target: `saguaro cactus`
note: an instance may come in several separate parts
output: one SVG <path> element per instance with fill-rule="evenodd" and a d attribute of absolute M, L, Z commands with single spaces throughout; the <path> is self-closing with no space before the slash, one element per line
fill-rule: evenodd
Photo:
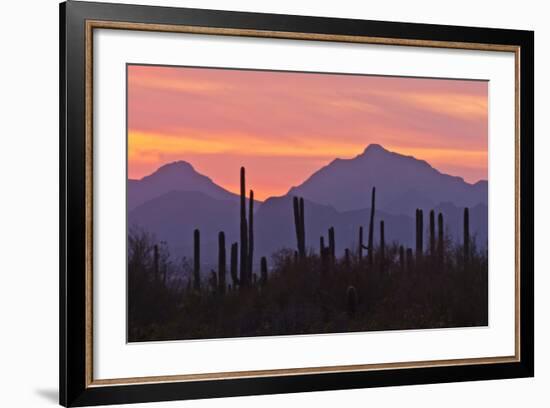
<path fill-rule="evenodd" d="M 329 248 L 330 258 L 331 262 L 334 262 L 336 258 L 335 255 L 335 234 L 334 227 L 330 227 L 328 231 L 329 241 Z"/>
<path fill-rule="evenodd" d="M 322 236 L 320 236 L 320 253 L 319 251 L 321 258 L 324 254 L 325 246 L 324 237 Z"/>
<path fill-rule="evenodd" d="M 238 274 L 238 243 L 234 242 L 231 246 L 230 261 L 230 272 L 233 283 L 233 287 L 235 290 L 239 284 L 240 286 L 240 282 Z"/>
<path fill-rule="evenodd" d="M 301 222 L 300 217 L 299 198 L 295 196 L 293 198 L 293 209 L 295 228 L 297 246 L 298 250 L 300 249 L 301 245 L 301 229 L 300 224 Z"/>
<path fill-rule="evenodd" d="M 240 173 L 240 282 L 241 286 L 247 286 L 248 284 L 247 274 L 248 270 L 247 259 L 248 261 L 248 237 L 246 213 L 245 178 L 245 168 L 241 166 Z"/>
<path fill-rule="evenodd" d="M 345 266 L 349 271 L 350 263 L 350 253 L 349 248 L 345 248 Z"/>
<path fill-rule="evenodd" d="M 357 310 L 357 294 L 356 290 L 354 286 L 349 286 L 347 289 L 346 293 L 347 301 L 347 313 L 350 318 L 354 318 L 356 314 Z"/>
<path fill-rule="evenodd" d="M 435 256 L 436 245 L 435 240 L 435 217 L 434 210 L 431 210 L 429 214 L 429 234 L 430 256 L 433 257 Z"/>
<path fill-rule="evenodd" d="M 201 286 L 200 265 L 200 232 L 197 228 L 194 231 L 194 272 L 193 276 L 194 288 L 196 290 L 200 290 Z"/>
<path fill-rule="evenodd" d="M 359 228 L 359 236 L 358 243 L 359 241 L 358 248 L 358 257 L 359 261 L 362 261 L 363 255 L 363 248 L 364 244 L 363 239 L 363 228 L 361 225 Z"/>
<path fill-rule="evenodd" d="M 303 198 L 294 197 L 293 200 L 294 218 L 295 224 L 295 228 L 297 240 L 297 247 L 300 258 L 305 258 L 305 227 L 304 202 Z"/>
<path fill-rule="evenodd" d="M 218 276 L 219 292 L 224 295 L 226 288 L 226 255 L 225 236 L 224 232 L 219 232 L 218 239 Z"/>
<path fill-rule="evenodd" d="M 470 254 L 470 242 L 469 221 L 469 210 L 467 206 L 464 210 L 464 216 L 463 223 L 464 221 L 463 229 L 463 233 L 464 245 L 463 243 L 464 251 L 464 259 L 465 263 L 468 263 Z"/>
<path fill-rule="evenodd" d="M 418 262 L 422 257 L 423 251 L 423 212 L 421 209 L 417 209 L 416 212 L 416 256 Z"/>
<path fill-rule="evenodd" d="M 248 277 L 252 276 L 253 272 L 253 263 L 254 241 L 254 231 L 253 227 L 254 221 L 254 194 L 253 190 L 250 190 L 249 195 L 249 207 L 248 230 L 248 252 L 247 263 L 248 261 L 247 270 L 248 270 L 247 275 Z"/>
<path fill-rule="evenodd" d="M 265 256 L 263 257 L 261 257 L 261 261 L 260 270 L 261 271 L 260 282 L 261 286 L 265 286 L 265 285 L 267 282 L 268 277 L 267 266 L 267 260 Z"/>
<path fill-rule="evenodd" d="M 373 242 L 374 238 L 373 233 L 374 224 L 375 204 L 375 194 L 376 190 L 374 186 L 372 189 L 371 198 L 370 224 L 369 225 L 368 248 L 368 264 L 371 265 L 373 264 L 374 255 L 373 246 Z"/>
<path fill-rule="evenodd" d="M 444 229 L 443 214 L 439 212 L 438 217 L 438 233 L 437 250 L 438 256 L 437 254 L 438 261 L 440 265 L 443 263 L 444 245 Z"/>
<path fill-rule="evenodd" d="M 304 258 L 306 254 L 306 241 L 305 220 L 305 206 L 303 197 L 301 197 L 300 200 L 300 218 L 301 224 L 300 222 L 301 234 L 301 249 L 300 254 L 302 258 Z"/>

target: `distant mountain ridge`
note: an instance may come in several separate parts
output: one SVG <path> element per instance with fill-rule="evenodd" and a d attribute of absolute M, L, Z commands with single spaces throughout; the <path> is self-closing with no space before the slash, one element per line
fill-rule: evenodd
<path fill-rule="evenodd" d="M 377 204 L 384 210 L 394 214 L 409 214 L 417 208 L 433 207 L 442 202 L 452 202 L 458 206 L 473 206 L 479 203 L 488 204 L 488 186 L 486 181 L 481 181 L 475 184 L 466 183 L 462 178 L 441 173 L 423 160 L 391 152 L 376 144 L 371 144 L 359 155 L 351 159 L 336 159 L 316 172 L 301 184 L 290 189 L 288 195 L 302 196 L 320 204 L 330 205 L 340 211 L 348 211 L 370 207 L 370 194 L 372 187 L 377 186 Z"/>
<path fill-rule="evenodd" d="M 128 222 L 130 226 L 139 226 L 154 234 L 158 240 L 166 241 L 174 255 L 191 257 L 193 246 L 193 231 L 198 228 L 201 232 L 201 257 L 204 262 L 214 268 L 217 259 L 218 231 L 225 231 L 226 243 L 239 242 L 239 203 L 214 199 L 203 193 L 179 191 L 172 191 L 139 206 L 129 213 Z M 358 228 L 363 225 L 366 238 L 369 222 L 370 208 L 343 212 L 337 212 L 334 208 L 305 200 L 306 248 L 318 253 L 320 235 L 327 237 L 328 227 L 335 227 L 336 251 L 340 257 L 346 247 L 355 252 L 358 244 Z M 278 250 L 285 248 L 295 248 L 296 244 L 291 196 L 271 197 L 263 203 L 255 213 L 255 259 L 257 263 L 261 256 L 269 257 Z M 397 242 L 407 247 L 414 247 L 415 232 L 414 213 L 409 215 L 394 215 L 378 209 L 375 213 L 375 245 L 379 240 L 379 224 L 382 219 L 385 224 L 385 238 L 387 243 Z M 462 219 L 463 209 L 447 202 L 433 208 L 436 213 L 442 212 L 448 237 L 460 242 L 462 234 Z M 488 212 L 484 203 L 470 208 L 471 233 L 481 248 L 485 248 L 487 243 Z M 428 234 L 427 215 L 432 208 L 423 208 L 425 215 L 425 233 Z"/>
<path fill-rule="evenodd" d="M 135 207 L 128 215 L 128 223 L 129 227 L 138 226 L 154 234 L 159 241 L 166 241 L 173 253 L 189 257 L 193 252 L 193 232 L 195 228 L 201 230 L 201 244 L 204 254 L 204 258 L 213 260 L 217 253 L 217 239 L 219 231 L 225 231 L 228 242 L 238 239 L 239 223 L 239 202 L 232 200 L 217 200 L 202 192 L 186 191 L 171 191 Z"/>
<path fill-rule="evenodd" d="M 196 171 L 190 163 L 183 161 L 176 161 L 162 166 L 153 173 L 138 180 L 129 179 L 127 184 L 128 188 L 127 196 L 128 200 L 128 209 L 131 210 L 144 203 L 149 200 L 153 199 L 171 191 L 192 191 L 201 192 L 212 198 L 220 200 L 235 201 L 239 201 L 239 196 L 227 190 L 213 182 L 210 178 Z"/>
<path fill-rule="evenodd" d="M 483 180 L 471 185 L 461 178 L 443 174 L 424 161 L 391 152 L 378 145 L 369 145 L 363 153 L 352 159 L 337 159 L 319 170 L 298 186 L 292 187 L 285 196 L 269 198 L 262 203 L 255 203 L 255 219 L 256 261 L 262 256 L 270 256 L 278 249 L 296 247 L 292 203 L 292 195 L 305 197 L 306 246 L 310 249 L 318 252 L 319 237 L 326 234 L 329 227 L 335 227 L 337 242 L 337 252 L 341 253 L 345 248 L 356 249 L 359 225 L 368 228 L 372 185 L 376 187 L 376 233 L 380 220 L 385 220 L 386 242 L 396 241 L 407 246 L 414 246 L 414 216 L 416 207 L 425 211 L 424 221 L 427 225 L 428 213 L 431 209 L 444 214 L 446 231 L 453 240 L 460 241 L 463 206 L 470 207 L 471 232 L 481 247 L 487 246 L 488 216 L 487 206 L 488 182 Z M 206 176 L 199 173 L 187 162 L 179 161 L 162 166 L 150 175 L 138 180 L 128 180 L 128 226 L 138 225 L 155 234 L 158 240 L 165 240 L 175 255 L 191 257 L 193 229 L 201 229 L 201 244 L 204 262 L 215 263 L 217 254 L 217 232 L 226 232 L 226 243 L 239 241 L 239 196 L 219 186 Z"/>

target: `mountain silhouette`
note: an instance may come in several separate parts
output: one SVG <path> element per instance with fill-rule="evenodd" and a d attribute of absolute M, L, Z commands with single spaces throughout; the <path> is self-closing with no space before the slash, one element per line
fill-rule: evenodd
<path fill-rule="evenodd" d="M 370 193 L 373 186 L 377 188 L 377 205 L 382 209 L 393 214 L 412 214 L 416 208 L 433 207 L 442 202 L 451 202 L 457 206 L 474 206 L 480 203 L 487 204 L 488 196 L 487 181 L 481 181 L 475 184 L 469 184 L 461 178 L 441 173 L 423 160 L 389 151 L 377 144 L 371 144 L 359 155 L 351 159 L 336 159 L 316 172 L 301 184 L 290 189 L 288 195 L 301 196 L 317 203 L 331 206 L 340 212 L 370 207 Z"/>
<path fill-rule="evenodd" d="M 195 192 L 173 191 L 144 203 L 130 212 L 128 219 L 130 226 L 139 226 L 154 234 L 157 240 L 167 242 L 172 253 L 178 257 L 184 256 L 191 257 L 193 249 L 193 232 L 196 227 L 201 231 L 201 261 L 205 264 L 204 273 L 215 267 L 217 260 L 217 235 L 219 231 L 225 231 L 227 244 L 239 241 L 239 202 L 214 199 L 203 193 Z M 320 236 L 324 236 L 327 243 L 327 229 L 334 226 L 336 237 L 336 252 L 339 256 L 343 255 L 345 248 L 356 251 L 358 243 L 358 228 L 363 225 L 365 241 L 367 238 L 370 213 L 370 208 L 343 212 L 338 212 L 332 207 L 305 200 L 306 246 L 308 250 L 318 253 Z M 272 197 L 263 203 L 255 213 L 255 261 L 258 262 L 261 256 L 269 257 L 280 249 L 296 247 L 296 238 L 294 226 L 292 196 Z M 379 224 L 382 219 L 385 224 L 385 238 L 387 243 L 397 242 L 401 245 L 414 248 L 415 230 L 414 212 L 410 215 L 396 215 L 378 210 L 375 213 L 374 243 L 379 244 Z M 441 212 L 444 216 L 446 232 L 451 239 L 459 242 L 462 238 L 463 209 L 447 202 L 434 208 L 435 214 Z M 487 208 L 483 203 L 470 208 L 471 234 L 481 248 L 485 248 L 487 241 Z M 428 230 L 428 215 L 431 208 L 424 208 L 424 230 L 427 238 Z M 429 242 L 425 238 L 425 246 Z"/>
<path fill-rule="evenodd" d="M 341 256 L 346 248 L 356 251 L 359 227 L 363 226 L 366 241 L 369 223 L 372 187 L 376 186 L 375 243 L 379 240 L 379 221 L 384 220 L 386 243 L 396 242 L 407 247 L 414 247 L 415 231 L 415 209 L 424 209 L 424 232 L 428 232 L 429 210 L 443 213 L 446 233 L 453 241 L 460 242 L 462 238 L 463 207 L 470 207 L 470 230 L 479 247 L 486 248 L 488 230 L 487 181 L 483 180 L 473 184 L 466 183 L 462 178 L 443 174 L 424 161 L 391 152 L 378 145 L 369 145 L 363 153 L 352 159 L 336 159 L 283 196 L 269 198 L 255 206 L 255 263 L 263 256 L 269 257 L 280 248 L 296 248 L 292 196 L 304 197 L 305 206 L 306 248 L 318 254 L 320 236 L 326 236 L 329 227 L 334 227 L 336 236 L 336 252 Z M 217 259 L 217 236 L 219 231 L 225 231 L 227 244 L 239 241 L 239 196 L 217 185 L 208 177 L 199 173 L 188 162 L 178 161 L 163 166 L 142 180 L 128 180 L 128 225 L 141 227 L 155 235 L 157 240 L 165 240 L 178 260 L 183 256 L 192 257 L 193 231 L 197 227 L 201 232 L 201 260 L 204 264 L 203 272 L 215 267 Z"/>
<path fill-rule="evenodd" d="M 214 183 L 210 178 L 196 171 L 190 163 L 183 161 L 177 161 L 162 166 L 153 173 L 139 180 L 128 179 L 128 189 L 127 193 L 128 205 L 128 210 L 131 210 L 151 199 L 158 197 L 171 191 L 188 191 L 201 192 L 214 199 L 232 201 L 238 201 L 240 197 Z"/>
<path fill-rule="evenodd" d="M 201 244 L 204 254 L 203 259 L 211 259 L 217 253 L 218 231 L 225 231 L 228 242 L 238 240 L 239 216 L 239 202 L 232 200 L 217 200 L 202 192 L 180 191 L 171 191 L 148 201 L 138 206 L 128 213 L 128 223 L 130 227 L 137 226 L 153 233 L 158 241 L 166 241 L 172 253 L 179 259 L 183 256 L 190 257 L 193 252 L 193 232 L 195 228 L 201 230 Z"/>
<path fill-rule="evenodd" d="M 318 204 L 306 199 L 304 203 L 305 211 L 306 249 L 319 253 L 320 237 L 324 236 L 325 241 L 328 245 L 328 229 L 334 226 L 336 238 L 336 252 L 339 256 L 343 255 L 346 247 L 355 252 L 359 242 L 358 237 L 359 227 L 363 225 L 365 240 L 367 236 L 370 213 L 370 208 L 345 212 L 339 212 L 330 206 Z M 258 250 L 268 256 L 279 249 L 296 247 L 296 236 L 292 208 L 292 197 L 288 196 L 272 198 L 265 201 L 256 214 Z M 386 231 L 386 242 L 398 241 L 402 244 L 407 245 L 412 242 L 414 231 L 414 222 L 411 217 L 389 214 L 382 211 L 375 211 L 375 244 L 379 239 L 379 221 L 384 219 Z"/>

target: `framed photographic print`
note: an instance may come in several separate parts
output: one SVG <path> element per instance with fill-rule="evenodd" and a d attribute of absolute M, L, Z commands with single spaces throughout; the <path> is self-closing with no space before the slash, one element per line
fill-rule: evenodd
<path fill-rule="evenodd" d="M 533 269 L 534 177 L 533 153 L 534 33 L 525 31 L 67 1 L 60 6 L 60 150 L 61 234 L 60 251 L 60 404 L 77 406 L 521 377 L 534 375 Z"/>

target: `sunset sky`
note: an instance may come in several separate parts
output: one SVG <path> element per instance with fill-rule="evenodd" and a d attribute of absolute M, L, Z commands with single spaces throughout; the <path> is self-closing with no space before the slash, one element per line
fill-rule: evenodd
<path fill-rule="evenodd" d="M 336 158 L 351 158 L 361 153 L 371 143 L 381 144 L 387 149 L 425 160 L 442 172 L 463 177 L 468 183 L 487 178 L 488 112 L 488 83 L 483 81 L 446 80 L 356 75 L 323 74 L 128 65 L 128 177 L 136 180 L 149 174 L 165 163 L 180 160 L 189 161 L 196 170 L 232 192 L 239 192 L 239 169 L 243 164 L 247 170 L 247 183 L 259 199 L 285 194 L 289 188 L 302 182 L 314 172 Z"/>

